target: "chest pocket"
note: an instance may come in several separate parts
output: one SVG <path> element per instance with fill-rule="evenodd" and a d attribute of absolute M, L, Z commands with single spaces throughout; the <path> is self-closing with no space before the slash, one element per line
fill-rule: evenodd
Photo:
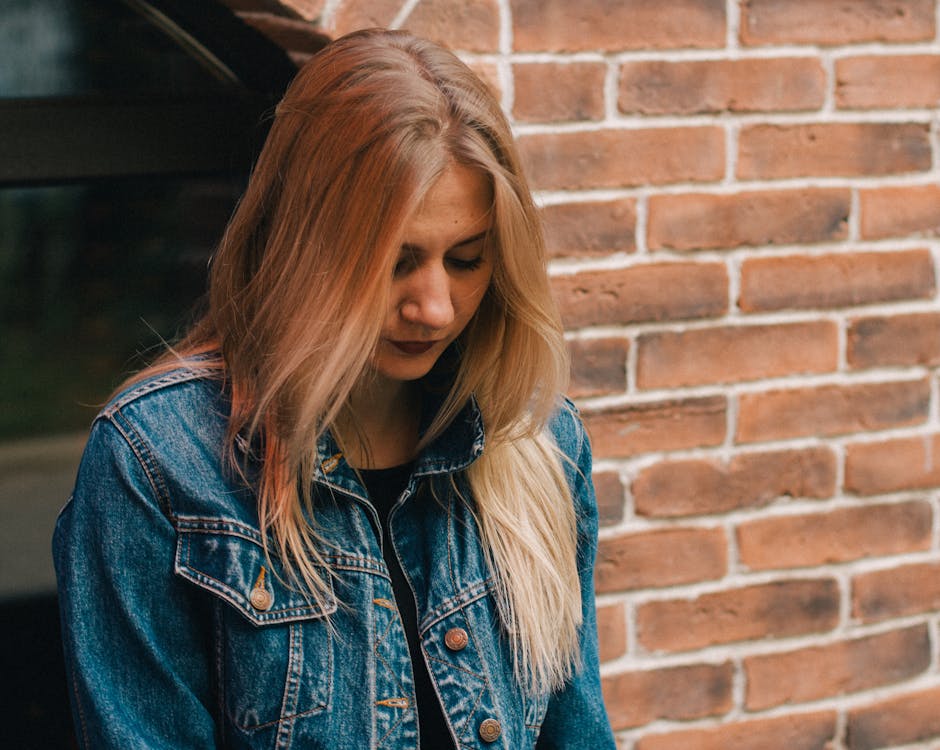
<path fill-rule="evenodd" d="M 219 598 L 216 654 L 222 700 L 228 720 L 238 731 L 252 734 L 265 730 L 280 731 L 281 724 L 322 711 L 330 705 L 334 656 L 333 638 L 328 618 L 337 608 L 331 587 L 322 605 L 289 584 L 278 559 L 266 559 L 257 530 L 233 522 L 199 519 L 179 521 L 175 572 Z M 330 586 L 329 575 L 323 577 Z"/>

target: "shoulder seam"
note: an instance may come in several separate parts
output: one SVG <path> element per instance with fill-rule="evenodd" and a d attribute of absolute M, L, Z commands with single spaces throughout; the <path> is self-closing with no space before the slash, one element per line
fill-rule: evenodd
<path fill-rule="evenodd" d="M 206 378 L 218 372 L 210 368 L 184 367 L 170 372 L 161 376 L 143 381 L 129 390 L 122 393 L 105 407 L 99 416 L 110 419 L 113 415 L 135 400 L 149 393 L 180 383 Z"/>

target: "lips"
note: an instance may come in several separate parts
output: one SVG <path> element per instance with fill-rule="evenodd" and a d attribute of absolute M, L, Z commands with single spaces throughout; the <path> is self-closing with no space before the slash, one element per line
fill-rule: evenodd
<path fill-rule="evenodd" d="M 390 340 L 389 343 L 401 352 L 408 355 L 420 355 L 430 350 L 437 342 L 435 341 L 402 341 Z"/>

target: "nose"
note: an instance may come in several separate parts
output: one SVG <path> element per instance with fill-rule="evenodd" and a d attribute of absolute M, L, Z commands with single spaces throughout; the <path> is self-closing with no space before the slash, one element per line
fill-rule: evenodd
<path fill-rule="evenodd" d="M 400 308 L 400 314 L 403 320 L 410 324 L 433 330 L 439 330 L 445 328 L 453 322 L 455 315 L 451 293 L 449 276 L 444 266 L 427 266 L 416 271 L 410 276 Z"/>

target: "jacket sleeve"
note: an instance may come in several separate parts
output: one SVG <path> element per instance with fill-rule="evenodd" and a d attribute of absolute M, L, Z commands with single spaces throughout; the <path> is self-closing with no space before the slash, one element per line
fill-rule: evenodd
<path fill-rule="evenodd" d="M 215 724 L 212 718 L 211 614 L 192 588 L 174 574 L 176 537 L 159 471 L 132 430 L 100 418 L 94 426 L 81 464 L 74 492 L 58 518 L 53 541 L 67 673 L 77 740 L 80 748 L 204 748 L 216 746 Z"/>
<path fill-rule="evenodd" d="M 594 489 L 591 477 L 592 458 L 589 440 L 573 405 L 569 402 L 562 418 L 567 421 L 566 435 L 560 436 L 559 445 L 575 461 L 575 465 L 566 467 L 573 499 L 578 515 L 578 562 L 581 590 L 583 618 L 580 637 L 581 663 L 580 669 L 563 689 L 551 696 L 536 746 L 538 750 L 615 750 L 616 746 L 604 704 L 601 690 L 594 585 L 594 567 L 597 548 L 598 514 Z"/>

